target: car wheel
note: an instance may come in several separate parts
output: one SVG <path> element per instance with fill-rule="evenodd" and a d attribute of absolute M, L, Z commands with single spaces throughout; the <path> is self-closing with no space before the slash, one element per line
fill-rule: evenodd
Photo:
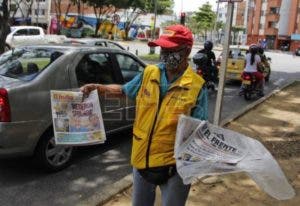
<path fill-rule="evenodd" d="M 73 151 L 73 147 L 69 146 L 56 145 L 55 143 L 54 136 L 52 132 L 46 132 L 41 138 L 37 146 L 35 155 L 38 165 L 40 166 L 47 171 L 52 172 L 60 171 L 61 170 L 69 166 L 71 162 Z"/>
<path fill-rule="evenodd" d="M 265 76 L 265 82 L 268 82 L 269 81 L 271 72 L 270 70 L 270 68 Z"/>
<path fill-rule="evenodd" d="M 252 95 L 250 90 L 246 89 L 244 91 L 244 99 L 248 101 L 251 100 L 251 95 Z"/>

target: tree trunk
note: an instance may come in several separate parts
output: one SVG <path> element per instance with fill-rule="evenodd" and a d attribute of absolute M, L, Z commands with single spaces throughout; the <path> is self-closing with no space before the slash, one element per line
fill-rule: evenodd
<path fill-rule="evenodd" d="M 101 23 L 101 21 L 98 17 L 97 19 L 95 31 L 95 38 L 98 34 L 98 28 L 99 30 Z"/>
<path fill-rule="evenodd" d="M 7 0 L 3 0 L 2 3 L 2 11 L 3 15 L 0 14 L 0 47 L 0 54 L 2 54 L 5 50 L 5 43 L 7 35 L 10 33 L 10 28 L 8 23 L 9 19 L 9 13 L 7 5 Z"/>

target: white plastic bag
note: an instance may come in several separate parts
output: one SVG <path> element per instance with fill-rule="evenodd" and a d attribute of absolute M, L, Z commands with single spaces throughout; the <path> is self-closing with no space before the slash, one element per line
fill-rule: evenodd
<path fill-rule="evenodd" d="M 178 174 L 182 177 L 185 184 L 189 184 L 200 177 L 208 175 L 216 175 L 237 172 L 245 172 L 266 192 L 271 196 L 277 199 L 282 200 L 293 198 L 295 195 L 295 191 L 288 182 L 284 174 L 276 161 L 269 152 L 260 142 L 256 140 L 236 132 L 213 125 L 206 121 L 202 121 L 182 115 L 179 120 L 176 137 L 175 148 L 175 155 Z"/>

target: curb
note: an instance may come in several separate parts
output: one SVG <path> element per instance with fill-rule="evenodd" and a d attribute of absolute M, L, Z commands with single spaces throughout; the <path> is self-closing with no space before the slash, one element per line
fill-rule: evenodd
<path fill-rule="evenodd" d="M 246 113 L 268 99 L 269 98 L 279 92 L 283 89 L 289 86 L 295 82 L 297 81 L 290 81 L 285 84 L 280 86 L 279 86 L 270 93 L 263 97 L 248 105 L 244 108 L 231 115 L 223 120 L 222 120 L 220 124 L 222 127 L 227 125 L 229 123 L 240 117 L 242 115 Z"/>
<path fill-rule="evenodd" d="M 129 174 L 118 181 L 110 185 L 105 186 L 104 189 L 100 190 L 96 190 L 95 194 L 88 198 L 74 205 L 79 206 L 95 206 L 99 205 L 99 206 L 103 204 L 119 193 L 125 190 L 131 186 L 132 184 L 133 179 L 132 174 Z"/>
<path fill-rule="evenodd" d="M 133 178 L 131 173 L 120 180 L 116 182 L 111 185 L 106 186 L 103 190 L 99 191 L 96 191 L 94 195 L 93 195 L 89 198 L 82 201 L 75 205 L 78 206 L 99 206 L 105 203 L 111 199 L 111 198 L 125 190 L 131 186 L 132 186 L 132 184 Z M 279 86 L 274 90 L 270 93 L 254 102 L 248 105 L 244 108 L 238 111 L 222 121 L 221 122 L 221 126 L 225 126 L 257 106 L 279 92 L 283 89 L 289 86 L 295 82 L 297 81 L 289 81 L 289 82 L 281 86 Z"/>

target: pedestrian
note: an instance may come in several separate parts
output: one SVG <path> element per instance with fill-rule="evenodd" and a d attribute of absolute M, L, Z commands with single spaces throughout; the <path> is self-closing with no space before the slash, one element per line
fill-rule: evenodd
<path fill-rule="evenodd" d="M 148 46 L 154 47 L 161 46 L 160 57 L 160 62 L 156 65 L 148 65 L 143 72 L 139 74 L 132 80 L 124 85 L 112 85 L 90 84 L 81 87 L 81 91 L 85 94 L 89 94 L 90 91 L 97 89 L 100 95 L 104 95 L 107 91 L 116 95 L 127 95 L 128 97 L 136 100 L 136 115 L 133 128 L 133 141 L 131 159 L 131 163 L 133 167 L 133 189 L 132 206 L 153 206 L 154 204 L 156 187 L 159 186 L 162 194 L 162 206 L 184 206 L 188 196 L 190 185 L 184 185 L 182 179 L 178 174 L 176 170 L 176 163 L 174 157 L 174 146 L 178 119 L 180 114 L 185 114 L 203 120 L 207 120 L 207 90 L 203 86 L 205 81 L 191 69 L 188 63 L 188 57 L 191 51 L 193 43 L 193 39 L 191 31 L 186 27 L 182 25 L 172 25 L 167 27 L 161 36 L 156 40 L 149 42 Z"/>

